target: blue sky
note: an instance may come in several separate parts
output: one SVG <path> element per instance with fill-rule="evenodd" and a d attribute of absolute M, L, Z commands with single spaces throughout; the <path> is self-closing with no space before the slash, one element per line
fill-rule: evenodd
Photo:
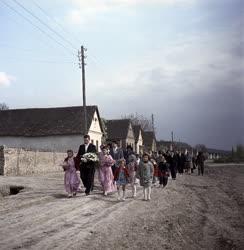
<path fill-rule="evenodd" d="M 2 0 L 0 4 L 0 28 L 1 32 L 0 47 L 0 102 L 5 102 L 12 108 L 82 105 L 80 77 L 76 54 L 81 44 L 87 46 L 87 104 L 97 104 L 104 118 L 120 118 L 123 114 L 139 113 L 149 117 L 154 112 L 158 139 L 169 139 L 171 130 L 175 132 L 176 140 L 186 141 L 193 145 L 203 143 L 209 146 L 227 149 L 237 143 L 244 143 L 243 132 L 244 123 L 243 42 L 243 1 L 237 0 L 95 0 L 88 1 L 76 0 L 44 1 L 30 0 Z M 23 10 L 16 2 L 17 1 L 66 39 L 69 43 L 61 39 Z M 51 36 L 57 43 L 44 34 L 6 6 L 3 2 L 9 5 Z M 36 5 L 36 3 L 53 18 L 48 18 Z M 64 49 L 59 43 L 69 50 Z"/>

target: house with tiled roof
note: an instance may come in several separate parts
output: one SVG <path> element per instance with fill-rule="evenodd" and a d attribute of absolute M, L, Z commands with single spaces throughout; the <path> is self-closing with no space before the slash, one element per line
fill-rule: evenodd
<path fill-rule="evenodd" d="M 142 129 L 140 125 L 133 125 L 132 127 L 134 132 L 135 140 L 135 152 L 139 154 L 143 152 L 143 142 L 142 133 Z"/>
<path fill-rule="evenodd" d="M 142 131 L 142 135 L 144 151 L 151 152 L 155 152 L 157 151 L 156 138 L 155 133 L 152 131 Z"/>
<path fill-rule="evenodd" d="M 79 145 L 83 143 L 83 137 L 85 133 L 84 118 L 84 110 L 82 106 L 75 106 L 71 107 L 40 108 L 22 109 L 12 109 L 0 111 L 0 145 L 5 145 L 8 147 L 22 148 L 40 150 L 63 152 L 69 149 L 78 150 Z M 87 115 L 88 133 L 90 136 L 93 143 L 99 148 L 100 147 L 103 134 L 103 130 L 99 113 L 97 106 L 87 106 Z"/>
<path fill-rule="evenodd" d="M 115 120 L 108 120 L 106 121 L 107 137 L 107 142 L 110 142 L 117 141 L 121 148 L 122 147 L 124 150 L 129 144 L 135 151 L 135 138 L 134 133 L 130 119 L 117 119 Z"/>

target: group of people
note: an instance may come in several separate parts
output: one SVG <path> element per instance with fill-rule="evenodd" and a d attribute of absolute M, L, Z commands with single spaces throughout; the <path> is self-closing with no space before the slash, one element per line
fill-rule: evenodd
<path fill-rule="evenodd" d="M 125 151 L 119 147 L 116 141 L 111 144 L 101 146 L 101 152 L 97 154 L 97 149 L 90 141 L 90 135 L 84 135 L 84 144 L 80 145 L 77 155 L 75 157 L 72 150 L 67 150 L 67 156 L 61 165 L 65 171 L 64 180 L 65 189 L 69 197 L 75 196 L 80 188 L 80 179 L 84 185 L 86 195 L 89 195 L 93 189 L 94 185 L 94 177 L 96 168 L 98 165 L 98 178 L 102 188 L 104 197 L 111 193 L 117 191 L 118 195 L 116 199 L 124 201 L 126 198 L 126 186 L 130 184 L 132 192 L 132 197 L 135 198 L 137 194 L 137 187 L 139 183 L 143 188 L 144 200 L 151 200 L 151 187 L 159 183 L 158 187 L 164 188 L 168 182 L 168 178 L 171 174 L 172 180 L 175 180 L 178 172 L 181 176 L 185 172 L 189 174 L 193 173 L 194 170 L 197 166 L 199 175 L 204 173 L 204 156 L 202 152 L 198 153 L 197 157 L 193 157 L 187 150 L 185 153 L 171 151 L 152 153 L 145 153 L 141 156 L 133 152 L 133 148 L 128 145 Z M 99 155 L 98 156 L 98 161 L 84 160 L 83 156 L 88 153 Z M 80 170 L 80 178 L 77 176 L 77 170 Z"/>

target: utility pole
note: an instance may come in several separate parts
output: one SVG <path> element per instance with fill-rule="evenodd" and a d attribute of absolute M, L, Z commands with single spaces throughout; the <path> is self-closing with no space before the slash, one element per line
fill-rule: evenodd
<path fill-rule="evenodd" d="M 154 116 L 153 113 L 151 117 L 152 121 L 152 127 L 154 134 L 155 132 L 154 120 Z"/>
<path fill-rule="evenodd" d="M 84 122 L 84 131 L 86 135 L 88 133 L 87 128 L 87 115 L 86 98 L 86 93 L 85 76 L 85 59 L 86 57 L 83 52 L 88 50 L 82 46 L 81 45 L 81 49 L 82 50 L 78 51 L 79 64 L 79 68 L 81 68 L 82 74 L 82 90 L 83 100 L 83 104 L 84 118 L 83 116 Z"/>
<path fill-rule="evenodd" d="M 174 135 L 172 130 L 171 134 L 172 146 L 173 148 L 174 139 Z"/>

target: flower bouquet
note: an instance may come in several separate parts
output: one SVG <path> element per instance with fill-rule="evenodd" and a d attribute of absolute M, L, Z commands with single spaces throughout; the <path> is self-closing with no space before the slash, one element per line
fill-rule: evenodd
<path fill-rule="evenodd" d="M 98 162 L 98 158 L 96 154 L 94 153 L 86 153 L 81 157 L 81 161 L 82 163 L 91 162 Z"/>

